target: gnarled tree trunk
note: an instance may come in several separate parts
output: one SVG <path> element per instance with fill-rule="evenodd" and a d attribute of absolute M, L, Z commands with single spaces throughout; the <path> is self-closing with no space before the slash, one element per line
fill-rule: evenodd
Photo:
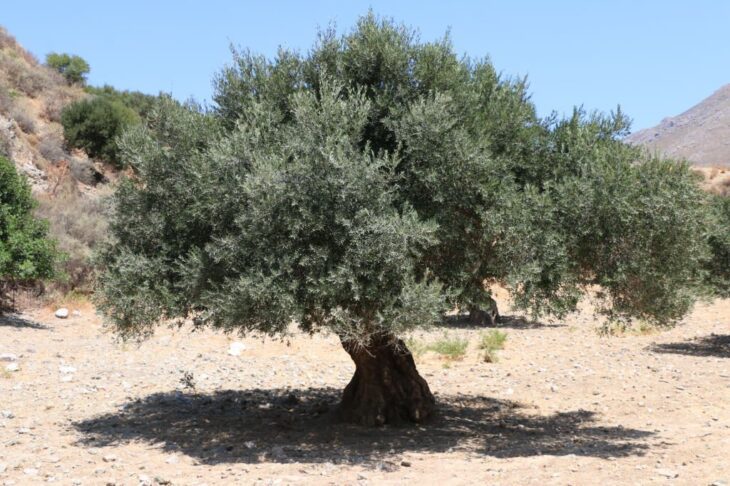
<path fill-rule="evenodd" d="M 485 309 L 475 306 L 469 307 L 469 320 L 472 325 L 479 326 L 487 326 L 491 327 L 498 323 L 500 318 L 496 301 L 494 299 L 490 299 L 489 308 Z"/>
<path fill-rule="evenodd" d="M 421 422 L 429 417 L 435 409 L 435 400 L 425 380 L 419 375 L 412 355 L 402 341 L 391 335 L 374 337 L 368 345 L 362 346 L 352 341 L 342 340 L 342 344 L 355 363 L 356 369 L 354 376 L 344 391 L 341 404 L 341 411 L 345 420 L 367 426 L 380 425 L 405 421 Z"/>

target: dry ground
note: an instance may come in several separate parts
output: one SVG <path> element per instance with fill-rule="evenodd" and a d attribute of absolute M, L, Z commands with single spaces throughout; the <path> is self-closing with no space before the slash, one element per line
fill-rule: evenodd
<path fill-rule="evenodd" d="M 235 338 L 211 332 L 196 333 L 164 329 L 141 345 L 116 343 L 90 307 L 81 307 L 81 315 L 57 320 L 48 309 L 0 319 L 0 353 L 16 354 L 19 371 L 3 371 L 8 362 L 0 364 L 0 484 L 26 485 L 53 481 L 60 484 L 412 484 L 730 484 L 730 300 L 699 306 L 681 327 L 661 333 L 600 337 L 590 313 L 582 313 L 559 323 L 529 323 L 513 317 L 500 325 L 509 337 L 495 364 L 483 363 L 475 346 L 482 330 L 454 324 L 415 336 L 419 341 L 435 341 L 445 332 L 470 339 L 470 348 L 463 360 L 449 362 L 429 352 L 416 360 L 440 402 L 440 415 L 426 425 L 365 429 L 337 422 L 335 409 L 338 397 L 354 369 L 335 337 L 294 335 L 288 343 L 252 338 L 240 340 L 247 347 L 236 357 L 227 352 Z"/>

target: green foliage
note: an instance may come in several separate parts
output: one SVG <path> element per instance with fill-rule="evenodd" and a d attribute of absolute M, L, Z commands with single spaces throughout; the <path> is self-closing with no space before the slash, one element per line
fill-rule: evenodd
<path fill-rule="evenodd" d="M 418 249 L 433 242 L 433 225 L 419 221 L 413 210 L 399 211 L 394 207 L 392 184 L 394 160 L 361 150 L 357 144 L 370 106 L 363 96 L 341 97 L 341 88 L 331 85 L 317 97 L 308 92 L 293 97 L 293 125 L 271 132 L 261 106 L 255 122 L 222 139 L 210 117 L 197 110 L 168 103 L 152 117 L 151 128 L 129 132 L 122 144 L 130 160 L 136 160 L 142 185 L 128 182 L 117 193 L 116 212 L 111 229 L 118 241 L 101 256 L 107 270 L 102 279 L 98 306 L 114 319 L 122 335 L 144 332 L 160 318 L 181 318 L 192 315 L 197 323 L 230 331 L 283 333 L 294 318 L 306 332 L 328 327 L 344 338 L 366 340 L 369 336 L 386 331 L 401 332 L 438 319 L 441 303 L 439 286 L 416 281 L 413 274 Z"/>
<path fill-rule="evenodd" d="M 116 139 L 123 131 L 132 125 L 140 123 L 139 115 L 133 110 L 127 107 L 119 101 L 105 97 L 95 97 L 95 98 L 77 101 L 64 108 L 61 115 L 61 123 L 64 128 L 64 134 L 67 144 L 71 147 L 84 149 L 89 156 L 106 160 L 118 166 L 123 166 L 117 146 Z"/>
<path fill-rule="evenodd" d="M 486 362 L 493 363 L 497 361 L 497 351 L 504 349 L 504 344 L 507 338 L 507 334 L 498 330 L 494 330 L 480 335 L 479 349 L 484 352 L 484 361 Z"/>
<path fill-rule="evenodd" d="M 29 186 L 23 177 L 17 173 L 11 162 L 0 156 L 0 282 L 5 283 L 29 283 L 35 280 L 53 277 L 55 263 L 59 255 L 56 251 L 54 241 L 47 239 L 47 224 L 33 216 L 34 203 Z"/>
<path fill-rule="evenodd" d="M 86 80 L 86 76 L 90 70 L 89 64 L 82 58 L 76 55 L 70 55 L 66 53 L 52 53 L 46 55 L 46 65 L 62 74 L 69 84 L 84 84 Z"/>
<path fill-rule="evenodd" d="M 713 196 L 711 200 L 711 204 L 713 223 L 709 238 L 709 242 L 711 251 L 710 257 L 706 263 L 706 267 L 708 272 L 708 282 L 711 287 L 711 291 L 722 297 L 730 297 L 730 197 L 724 196 Z"/>
<path fill-rule="evenodd" d="M 457 337 L 451 337 L 445 334 L 444 336 L 436 341 L 428 345 L 428 350 L 429 350 L 446 357 L 450 359 L 461 359 L 465 355 L 468 344 L 468 340 Z"/>
<path fill-rule="evenodd" d="M 113 102 L 117 102 L 132 110 L 139 115 L 142 120 L 146 120 L 152 110 L 160 97 L 160 96 L 145 94 L 138 91 L 131 91 L 125 90 L 121 91 L 109 85 L 105 85 L 101 87 L 88 86 L 84 88 L 86 92 L 96 97 L 103 97 Z"/>
<path fill-rule="evenodd" d="M 234 62 L 215 79 L 215 117 L 196 107 L 163 103 L 150 114 L 148 127 L 132 129 L 121 141 L 124 157 L 136 166 L 140 179 L 126 182 L 118 192 L 112 227 L 115 243 L 104 252 L 99 304 L 125 336 L 147 332 L 158 319 L 193 317 L 196 323 L 230 330 L 282 333 L 293 320 L 308 332 L 327 327 L 346 339 L 366 340 L 372 333 L 398 333 L 433 322 L 444 301 L 462 307 L 487 307 L 491 298 L 485 284 L 507 284 L 517 305 L 537 315 L 570 313 L 589 288 L 600 288 L 604 313 L 617 320 L 636 318 L 665 325 L 682 318 L 704 286 L 708 221 L 705 200 L 687 166 L 653 159 L 621 142 L 629 121 L 619 112 L 606 116 L 576 110 L 571 118 L 538 120 L 524 81 L 501 77 L 488 60 L 460 59 L 447 37 L 432 43 L 421 42 L 414 31 L 369 13 L 345 36 L 326 30 L 306 57 L 284 50 L 273 60 L 234 50 Z"/>

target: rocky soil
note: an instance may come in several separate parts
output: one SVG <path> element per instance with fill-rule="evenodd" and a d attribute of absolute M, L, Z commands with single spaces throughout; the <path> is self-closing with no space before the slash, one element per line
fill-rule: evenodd
<path fill-rule="evenodd" d="M 591 314 L 585 312 L 558 323 L 531 323 L 512 316 L 499 325 L 509 336 L 497 363 L 484 363 L 476 347 L 481 330 L 457 322 L 414 336 L 420 342 L 436 341 L 445 333 L 470 339 L 470 346 L 464 359 L 451 361 L 429 352 L 416 359 L 440 404 L 440 413 L 430 424 L 366 429 L 338 422 L 336 403 L 354 368 L 334 336 L 305 336 L 294 333 L 284 342 L 252 337 L 243 339 L 207 331 L 190 334 L 189 329 L 164 329 L 142 344 L 116 343 L 89 306 L 69 306 L 68 318 L 57 318 L 51 308 L 0 318 L 0 485 L 49 483 L 94 485 L 185 484 L 575 484 L 730 484 L 730 300 L 699 306 L 683 325 L 663 333 L 628 333 L 618 337 L 600 337 Z"/>

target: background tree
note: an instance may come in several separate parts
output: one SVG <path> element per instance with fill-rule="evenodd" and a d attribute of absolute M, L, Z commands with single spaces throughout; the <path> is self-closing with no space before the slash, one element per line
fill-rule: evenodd
<path fill-rule="evenodd" d="M 64 137 L 69 147 L 84 149 L 90 157 L 99 158 L 118 166 L 122 167 L 116 140 L 124 130 L 132 125 L 142 123 L 139 115 L 133 110 L 117 100 L 101 96 L 74 102 L 63 109 L 61 116 L 61 123 L 64 129 Z"/>
<path fill-rule="evenodd" d="M 17 173 L 12 163 L 4 157 L 0 157 L 0 282 L 5 285 L 28 284 L 35 280 L 53 277 L 55 263 L 59 255 L 56 251 L 54 242 L 47 237 L 47 223 L 37 219 L 32 214 L 35 204 L 27 181 Z M 0 295 L 0 308 L 4 303 L 5 295 Z"/>
<path fill-rule="evenodd" d="M 598 284 L 604 297 L 601 309 L 613 319 L 639 318 L 666 325 L 683 316 L 704 286 L 708 221 L 705 200 L 686 165 L 651 159 L 620 141 L 628 122 L 619 112 L 611 116 L 587 115 L 579 110 L 567 120 L 538 119 L 527 94 L 525 81 L 500 77 L 488 60 L 459 59 L 448 39 L 423 44 L 412 30 L 369 14 L 344 37 L 326 30 L 306 57 L 282 50 L 274 61 L 236 51 L 233 62 L 216 79 L 215 114 L 162 102 L 150 117 L 149 127 L 133 129 L 122 138 L 123 158 L 139 169 L 139 179 L 126 182 L 118 192 L 112 230 L 115 240 L 105 251 L 98 303 L 123 336 L 146 335 L 160 319 L 186 319 L 228 331 L 285 334 L 292 320 L 307 332 L 327 329 L 337 334 L 357 369 L 342 398 L 346 417 L 368 425 L 403 419 L 418 421 L 430 416 L 435 401 L 399 337 L 412 328 L 432 324 L 450 305 L 468 309 L 478 316 L 493 304 L 488 284 L 499 283 L 510 289 L 517 304 L 535 314 L 561 315 L 574 309 L 582 295 Z"/>
<path fill-rule="evenodd" d="M 86 80 L 86 76 L 90 71 L 90 66 L 84 59 L 76 55 L 70 55 L 66 53 L 52 53 L 46 55 L 46 65 L 62 74 L 69 84 L 85 84 Z"/>

